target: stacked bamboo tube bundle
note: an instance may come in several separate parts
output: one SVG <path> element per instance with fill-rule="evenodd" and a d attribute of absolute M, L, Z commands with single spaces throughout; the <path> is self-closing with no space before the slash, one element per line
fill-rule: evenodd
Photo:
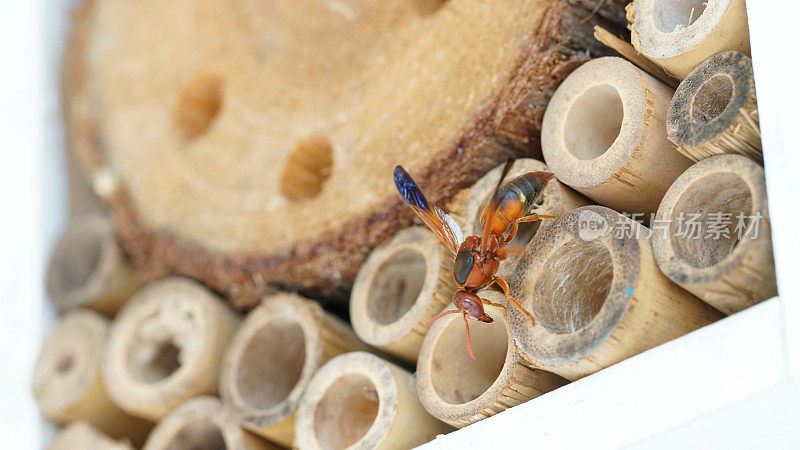
<path fill-rule="evenodd" d="M 610 209 L 598 206 L 589 206 L 571 211 L 540 232 L 527 248 L 516 270 L 511 286 L 512 295 L 538 320 L 535 327 L 527 317 L 515 309 L 508 309 L 511 332 L 523 355 L 533 365 L 551 371 L 571 380 L 581 378 L 641 352 L 713 322 L 724 315 L 670 281 L 659 269 L 654 259 L 647 228 Z"/>
<path fill-rule="evenodd" d="M 112 325 L 108 352 L 103 375 L 113 400 L 131 414 L 152 420 L 160 419 L 176 406 L 192 396 L 217 393 L 219 368 L 223 352 L 239 321 L 237 315 L 217 296 L 192 280 L 174 277 L 151 283 L 135 294 L 120 312 Z"/>
<path fill-rule="evenodd" d="M 220 393 L 224 403 L 233 410 L 239 422 L 247 429 L 270 440 L 285 446 L 295 446 L 295 412 L 297 405 L 311 378 L 321 365 L 335 356 L 349 351 L 366 349 L 345 323 L 323 311 L 318 304 L 293 294 L 281 293 L 265 298 L 259 306 L 249 313 L 229 345 L 222 364 L 220 383 Z"/>
<path fill-rule="evenodd" d="M 518 352 L 512 335 L 507 328 L 507 321 L 501 308 L 486 306 L 486 312 L 494 318 L 494 323 L 488 324 L 472 321 L 470 328 L 472 343 L 476 360 L 471 359 L 467 351 L 464 319 L 458 314 L 444 316 L 431 326 L 421 349 L 417 366 L 417 390 L 420 400 L 427 411 L 435 417 L 451 425 L 460 428 L 524 402 L 564 385 L 568 382 L 558 375 L 526 366 L 522 357 Z M 492 291 L 484 291 L 479 295 L 495 302 L 501 302 L 504 296 Z"/>
<path fill-rule="evenodd" d="M 679 177 L 664 197 L 655 220 L 662 226 L 654 228 L 653 250 L 660 269 L 669 278 L 724 313 L 730 314 L 777 295 L 769 216 L 763 167 L 740 155 L 721 155 L 702 160 Z"/>
<path fill-rule="evenodd" d="M 749 32 L 745 4 L 745 0 L 634 0 L 627 8 L 631 31 L 631 42 L 636 50 L 661 66 L 669 73 L 681 79 L 685 78 L 699 63 L 712 55 L 723 51 L 732 50 L 750 55 Z"/>
<path fill-rule="evenodd" d="M 426 322 L 449 303 L 456 288 L 452 270 L 454 260 L 446 248 L 428 229 L 421 227 L 410 227 L 399 232 L 385 244 L 373 250 L 359 270 L 352 291 L 350 305 L 351 321 L 355 332 L 361 340 L 408 362 L 415 363 L 427 329 Z"/>
<path fill-rule="evenodd" d="M 249 450 L 260 450 L 276 449 L 280 448 L 257 437 L 242 429 L 235 419 L 235 414 L 215 397 L 199 396 L 189 400 L 174 409 L 160 421 L 149 436 L 142 450 L 182 450 L 205 449 Z"/>
<path fill-rule="evenodd" d="M 102 365 L 107 353 L 109 321 L 94 311 L 82 309 L 75 309 L 67 313 L 61 318 L 44 343 L 34 369 L 32 385 L 33 395 L 43 415 L 49 419 L 62 424 L 81 420 L 115 438 L 125 438 L 137 445 L 141 444 L 152 426 L 149 422 L 129 415 L 112 402 L 102 377 Z M 87 431 L 87 427 L 77 427 L 64 437 L 65 442 L 93 441 L 97 433 Z"/>
<path fill-rule="evenodd" d="M 123 440 L 114 440 L 95 428 L 85 422 L 79 421 L 73 422 L 62 429 L 48 447 L 48 450 L 73 450 L 80 449 L 103 450 L 133 450 L 133 447 L 127 442 Z"/>
<path fill-rule="evenodd" d="M 362 352 L 352 352 L 335 357 L 320 368 L 311 380 L 297 410 L 296 431 L 299 448 L 312 450 L 331 449 L 388 449 L 411 448 L 429 441 L 439 434 L 451 431 L 451 427 L 427 414 L 417 397 L 411 375 L 408 371 L 374 355 Z"/>
<path fill-rule="evenodd" d="M 64 310 L 75 307 L 88 307 L 109 316 L 115 314 L 125 301 L 141 286 L 141 282 L 125 259 L 117 245 L 113 233 L 113 227 L 109 219 L 97 214 L 90 214 L 73 219 L 54 249 L 48 266 L 46 283 L 47 293 L 59 310 Z"/>
<path fill-rule="evenodd" d="M 695 68 L 678 87 L 671 102 L 667 118 L 667 130 L 669 138 L 683 154 L 695 161 L 718 154 L 730 153 L 743 155 L 760 162 L 762 157 L 759 122 L 752 65 L 750 58 L 738 52 L 728 51 L 711 56 Z"/>
<path fill-rule="evenodd" d="M 668 139 L 665 128 L 667 111 L 673 90 L 624 59 L 612 57 L 591 60 L 572 73 L 556 91 L 545 112 L 541 140 L 545 162 L 559 180 L 599 203 L 622 212 L 647 214 L 655 212 L 663 195 L 675 179 L 693 163 L 679 152 Z"/>

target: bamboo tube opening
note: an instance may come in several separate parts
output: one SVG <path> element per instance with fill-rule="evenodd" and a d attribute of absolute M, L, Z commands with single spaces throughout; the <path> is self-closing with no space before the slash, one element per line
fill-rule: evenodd
<path fill-rule="evenodd" d="M 181 93 L 174 114 L 174 119 L 177 126 L 185 136 L 192 138 L 204 133 L 209 128 L 221 109 L 223 98 L 223 79 L 216 75 L 205 73 L 196 76 L 190 80 Z"/>
<path fill-rule="evenodd" d="M 733 82 L 729 75 L 718 74 L 703 83 L 700 88 L 691 105 L 691 111 L 692 120 L 702 123 L 707 123 L 716 119 L 726 108 L 732 99 L 733 93 Z"/>
<path fill-rule="evenodd" d="M 113 315 L 135 290 L 139 287 L 140 283 L 121 253 L 114 238 L 112 224 L 108 219 L 97 215 L 89 215 L 73 220 L 54 249 L 48 266 L 46 284 L 47 292 L 59 310 L 82 306 L 88 307 L 107 315 Z"/>
<path fill-rule="evenodd" d="M 539 324 L 554 334 L 566 334 L 575 332 L 590 323 L 601 310 L 611 289 L 613 278 L 613 265 L 611 255 L 607 248 L 599 242 L 571 241 L 542 263 L 553 272 L 561 275 L 557 277 L 541 277 L 533 289 L 537 292 L 530 311 L 537 319 Z M 585 280 L 590 282 L 567 282 L 563 280 Z"/>
<path fill-rule="evenodd" d="M 379 410 L 380 401 L 376 388 L 369 378 L 361 374 L 350 373 L 341 375 L 326 391 L 322 398 L 317 404 L 314 416 L 314 433 L 321 448 L 328 449 L 341 449 L 349 447 L 363 438 L 374 422 Z"/>
<path fill-rule="evenodd" d="M 431 15 L 435 13 L 441 9 L 447 2 L 447 0 L 411 0 L 420 15 L 424 16 Z"/>
<path fill-rule="evenodd" d="M 671 279 L 724 313 L 731 314 L 777 294 L 765 184 L 763 168 L 751 160 L 739 155 L 718 155 L 700 161 L 677 180 L 665 196 L 656 218 L 660 222 L 668 225 L 654 230 L 653 249 L 660 269 Z"/>
<path fill-rule="evenodd" d="M 198 449 L 209 450 L 225 450 L 227 447 L 221 429 L 211 420 L 206 419 L 199 421 L 185 424 L 181 430 L 172 438 L 164 448 L 167 450 L 194 450 Z"/>
<path fill-rule="evenodd" d="M 280 190 L 285 197 L 292 201 L 296 201 L 314 198 L 319 195 L 332 172 L 333 160 L 333 152 L 331 144 L 325 137 L 315 136 L 300 141 L 292 152 L 288 155 L 280 180 Z"/>
<path fill-rule="evenodd" d="M 376 271 L 369 293 L 368 307 L 368 313 L 371 319 L 380 324 L 385 325 L 395 322 L 411 309 L 422 291 L 425 282 L 428 269 L 424 254 L 418 248 L 406 247 L 393 254 L 391 258 L 384 261 Z"/>
<path fill-rule="evenodd" d="M 137 293 L 123 309 L 112 326 L 109 344 L 109 354 L 104 366 L 104 378 L 116 403 L 134 415 L 154 420 L 160 419 L 176 406 L 192 396 L 217 393 L 219 367 L 223 351 L 238 322 L 238 318 L 221 299 L 194 281 L 175 277 L 149 284 Z"/>
<path fill-rule="evenodd" d="M 707 0 L 661 0 L 653 3 L 653 21 L 657 28 L 665 33 L 670 33 L 680 28 L 684 28 L 690 26 L 702 15 L 706 8 Z"/>
<path fill-rule="evenodd" d="M 81 449 L 104 450 L 133 450 L 133 448 L 127 440 L 114 440 L 100 431 L 83 421 L 75 421 L 63 428 L 47 448 L 49 450 L 70 450 Z"/>
<path fill-rule="evenodd" d="M 580 160 L 592 160 L 604 154 L 612 145 L 620 133 L 624 116 L 623 104 L 619 93 L 615 87 L 608 84 L 600 84 L 591 87 L 579 95 L 572 104 L 566 117 L 564 127 L 572 131 L 564 134 L 565 144 L 570 153 Z"/>

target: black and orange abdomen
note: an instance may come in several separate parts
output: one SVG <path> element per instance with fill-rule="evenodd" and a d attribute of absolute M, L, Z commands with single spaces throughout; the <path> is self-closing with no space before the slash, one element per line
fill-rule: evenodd
<path fill-rule="evenodd" d="M 526 215 L 531 208 L 539 201 L 548 182 L 553 178 L 553 174 L 545 172 L 529 172 L 512 179 L 501 185 L 485 207 L 481 215 L 481 223 L 484 229 L 489 228 L 489 233 L 499 237 L 505 233 L 516 220 Z"/>

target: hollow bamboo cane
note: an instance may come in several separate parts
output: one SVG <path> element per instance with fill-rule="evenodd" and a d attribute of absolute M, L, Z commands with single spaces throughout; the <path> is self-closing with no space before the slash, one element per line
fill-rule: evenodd
<path fill-rule="evenodd" d="M 635 49 L 664 68 L 669 73 L 683 80 L 701 61 L 715 54 L 723 51 L 732 50 L 750 55 L 749 33 L 745 3 L 745 0 L 635 0 L 627 6 L 628 20 L 631 24 L 631 41 Z"/>
<path fill-rule="evenodd" d="M 217 393 L 218 375 L 223 352 L 239 321 L 237 316 L 224 301 L 199 284 L 189 279 L 174 277 L 158 281 L 148 285 L 134 295 L 121 311 L 112 325 L 108 355 L 103 372 L 104 379 L 115 402 L 132 414 L 153 420 L 161 419 L 172 409 L 192 396 Z"/>
<path fill-rule="evenodd" d="M 421 349 L 417 367 L 417 389 L 420 400 L 427 411 L 435 417 L 458 428 L 466 426 L 555 389 L 567 383 L 562 377 L 544 370 L 531 368 L 525 365 L 509 332 L 503 310 L 497 307 L 485 306 L 486 312 L 494 318 L 494 323 L 470 322 L 471 341 L 476 359 L 472 360 L 467 352 L 464 320 L 458 313 L 444 316 L 431 326 Z M 502 302 L 503 295 L 492 291 L 483 291 L 480 296 L 495 302 Z"/>
<path fill-rule="evenodd" d="M 220 382 L 220 393 L 224 403 L 230 407 L 243 427 L 274 442 L 287 446 L 295 446 L 295 412 L 297 405 L 311 378 L 321 365 L 336 355 L 354 350 L 367 349 L 366 345 L 360 342 L 345 323 L 324 312 L 318 304 L 294 294 L 281 293 L 265 298 L 259 306 L 250 312 L 232 340 L 224 358 Z"/>
<path fill-rule="evenodd" d="M 719 155 L 700 161 L 678 178 L 665 196 L 656 217 L 659 227 L 654 227 L 653 248 L 657 263 L 666 276 L 724 313 L 730 314 L 777 295 L 775 270 L 772 251 L 771 232 L 763 168 L 747 158 L 737 155 Z"/>
<path fill-rule="evenodd" d="M 374 250 L 360 268 L 354 283 L 350 303 L 351 320 L 355 333 L 364 341 L 406 361 L 415 363 L 427 329 L 425 323 L 450 302 L 456 287 L 453 277 L 453 258 L 446 249 L 430 231 L 422 227 L 409 227 L 398 232 L 390 241 Z"/>
<path fill-rule="evenodd" d="M 102 364 L 107 352 L 109 321 L 92 310 L 76 309 L 66 313 L 59 321 L 45 341 L 38 358 L 33 373 L 32 388 L 34 397 L 43 415 L 49 419 L 62 424 L 82 420 L 115 438 L 126 438 L 138 446 L 142 443 L 152 427 L 151 423 L 129 415 L 111 401 L 101 376 Z M 66 435 L 76 435 L 79 442 L 84 434 L 91 441 L 93 433 L 85 427 L 77 427 Z"/>
<path fill-rule="evenodd" d="M 695 161 L 714 155 L 730 153 L 744 155 L 758 162 L 763 160 L 753 72 L 750 58 L 738 52 L 728 51 L 711 56 L 692 71 L 677 89 L 670 105 L 667 118 L 667 130 L 669 138 L 683 154 Z"/>
<path fill-rule="evenodd" d="M 73 220 L 56 245 L 50 258 L 46 278 L 46 287 L 48 295 L 59 310 L 64 310 L 75 307 L 87 307 L 109 316 L 114 315 L 126 300 L 141 286 L 141 282 L 120 251 L 113 234 L 113 227 L 109 219 L 99 215 L 93 214 L 79 217 Z"/>
<path fill-rule="evenodd" d="M 421 405 L 414 389 L 411 373 L 372 354 L 361 352 L 353 352 L 338 356 L 327 363 L 315 374 L 300 402 L 297 412 L 296 429 L 298 445 L 303 449 L 328 449 L 335 448 L 362 449 L 386 449 L 411 448 L 432 440 L 435 436 L 453 430 L 450 426 L 430 416 Z"/>
<path fill-rule="evenodd" d="M 183 450 L 206 449 L 249 450 L 259 450 L 278 449 L 279 447 L 257 437 L 242 429 L 236 421 L 234 413 L 220 402 L 219 398 L 208 396 L 197 396 L 185 402 L 173 410 L 159 422 L 148 438 L 142 450 Z"/>
<path fill-rule="evenodd" d="M 80 449 L 103 450 L 133 450 L 132 446 L 124 440 L 114 440 L 100 431 L 85 422 L 78 421 L 71 423 L 61 430 L 48 447 L 48 450 L 73 450 Z"/>
<path fill-rule="evenodd" d="M 523 355 L 533 366 L 544 368 L 571 380 L 576 380 L 651 348 L 718 320 L 722 314 L 667 279 L 658 268 L 652 254 L 647 228 L 616 212 L 600 206 L 588 206 L 567 213 L 541 232 L 527 248 L 515 272 L 510 292 L 537 320 L 533 326 L 527 316 L 513 309 L 509 310 L 510 330 Z"/>
<path fill-rule="evenodd" d="M 590 61 L 573 72 L 556 91 L 545 113 L 542 132 L 542 145 L 545 162 L 559 180 L 599 203 L 619 211 L 648 214 L 655 212 L 662 197 L 672 182 L 693 162 L 681 154 L 667 138 L 665 127 L 667 110 L 673 91 L 669 88 L 626 60 L 615 57 L 605 57 Z"/>

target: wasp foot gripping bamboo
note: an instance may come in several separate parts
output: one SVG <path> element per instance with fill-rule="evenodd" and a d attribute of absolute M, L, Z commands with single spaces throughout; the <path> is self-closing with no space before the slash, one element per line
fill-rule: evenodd
<path fill-rule="evenodd" d="M 109 323 L 107 319 L 92 311 L 84 309 L 75 309 L 65 314 L 51 332 L 42 348 L 34 369 L 32 387 L 34 397 L 43 415 L 49 419 L 61 423 L 84 421 L 116 438 L 125 437 L 140 446 L 153 424 L 131 416 L 123 411 L 111 401 L 101 376 L 102 362 L 106 355 Z M 87 431 L 85 427 L 79 427 L 67 435 L 86 435 L 89 440 L 93 434 Z"/>
<path fill-rule="evenodd" d="M 121 306 L 140 286 L 141 282 L 123 256 L 115 240 L 110 220 L 99 215 L 92 214 L 74 219 L 60 239 L 52 253 L 47 271 L 46 288 L 49 296 L 59 310 L 80 306 L 90 308 L 109 316 L 115 314 Z"/>
<path fill-rule="evenodd" d="M 524 365 L 507 328 L 507 322 L 502 309 L 492 306 L 486 306 L 486 310 L 494 319 L 494 323 L 488 324 L 472 320 L 469 328 L 475 360 L 468 353 L 463 317 L 457 314 L 443 317 L 431 326 L 421 349 L 417 367 L 417 389 L 420 400 L 427 411 L 435 417 L 456 427 L 460 428 L 488 417 L 564 385 L 566 381 L 558 375 Z M 484 291 L 481 296 L 495 302 L 503 301 L 503 295 L 492 291 Z"/>
<path fill-rule="evenodd" d="M 683 79 L 702 61 L 714 54 L 728 50 L 735 50 L 750 55 L 749 32 L 745 4 L 745 0 L 636 0 L 627 6 L 628 20 L 631 24 L 631 41 L 636 50 L 663 67 L 667 72 L 679 78 Z"/>
<path fill-rule="evenodd" d="M 112 325 L 109 350 L 104 369 L 104 379 L 115 402 L 132 414 L 157 421 L 179 404 L 192 396 L 217 393 L 219 368 L 223 352 L 240 319 L 221 299 L 199 284 L 189 279 L 174 277 L 155 282 L 146 286 L 131 298 Z"/>
<path fill-rule="evenodd" d="M 294 424 L 296 407 L 311 378 L 321 365 L 336 355 L 354 350 L 367 349 L 366 345 L 360 342 L 346 324 L 324 312 L 318 304 L 294 294 L 281 293 L 264 299 L 260 305 L 250 312 L 232 340 L 224 358 L 220 384 L 220 392 L 224 403 L 234 411 L 238 420 L 245 428 L 284 446 L 295 446 Z"/>
<path fill-rule="evenodd" d="M 385 449 L 412 448 L 432 440 L 435 436 L 453 430 L 450 426 L 430 416 L 421 405 L 414 389 L 411 373 L 372 354 L 361 352 L 353 352 L 338 356 L 324 365 L 312 378 L 297 410 L 296 431 L 298 444 L 301 449 L 317 450 L 328 449 Z"/>
<path fill-rule="evenodd" d="M 752 65 L 750 58 L 738 52 L 730 51 L 714 55 L 695 68 L 679 86 L 671 102 L 667 118 L 667 130 L 669 138 L 683 154 L 695 161 L 714 155 L 728 153 L 744 155 L 758 162 L 762 161 L 761 141 Z"/>
<path fill-rule="evenodd" d="M 359 270 L 353 288 L 350 304 L 351 321 L 355 332 L 361 340 L 413 364 L 416 360 L 427 329 L 426 322 L 448 304 L 457 288 L 453 278 L 453 259 L 447 250 L 430 231 L 422 227 L 410 227 L 399 232 L 388 242 L 372 252 Z"/>
<path fill-rule="evenodd" d="M 465 234 L 481 236 L 482 232 L 480 217 L 485 206 L 493 194 L 503 170 L 502 164 L 489 172 L 470 187 L 459 192 L 449 204 L 451 214 L 461 227 Z M 529 214 L 537 213 L 549 215 L 559 215 L 571 210 L 591 203 L 587 198 L 554 179 L 548 183 L 543 195 L 541 203 L 530 209 Z M 541 225 L 549 223 L 552 219 L 543 218 L 533 222 L 521 223 L 514 239 L 510 242 L 508 248 L 513 251 L 497 272 L 498 276 L 509 280 L 518 257 L 513 252 L 520 252 L 534 236 Z M 514 161 L 505 178 L 508 180 L 528 172 L 550 172 L 549 168 L 540 161 L 528 158 L 522 158 Z"/>
<path fill-rule="evenodd" d="M 693 163 L 676 150 L 667 137 L 665 126 L 667 109 L 673 93 L 671 89 L 625 60 L 617 57 L 605 57 L 588 62 L 572 73 L 556 91 L 545 113 L 542 132 L 542 148 L 546 163 L 559 180 L 599 203 L 617 210 L 632 213 L 654 213 L 663 195 L 672 182 Z"/>
<path fill-rule="evenodd" d="M 516 310 L 509 309 L 510 330 L 522 353 L 531 364 L 559 374 L 567 379 L 576 380 L 653 347 L 713 322 L 724 316 L 667 279 L 659 270 L 653 257 L 647 228 L 612 210 L 598 206 L 587 206 L 568 213 L 543 230 L 528 246 L 517 267 L 512 284 L 512 295 L 537 318 L 536 326 Z"/>
<path fill-rule="evenodd" d="M 103 450 L 133 450 L 133 447 L 127 442 L 123 440 L 115 441 L 95 428 L 85 422 L 80 421 L 73 422 L 62 429 L 48 447 L 48 450 L 73 450 L 80 449 Z"/>
<path fill-rule="evenodd" d="M 665 196 L 655 220 L 664 226 L 656 227 L 653 240 L 653 248 L 658 265 L 666 276 L 724 313 L 731 314 L 777 295 L 776 279 L 772 250 L 770 225 L 763 168 L 747 158 L 737 155 L 721 155 L 701 160 L 677 179 Z"/>
<path fill-rule="evenodd" d="M 220 402 L 219 398 L 207 396 L 200 396 L 191 399 L 177 407 L 159 422 L 148 438 L 143 450 L 185 450 L 208 449 L 247 450 L 260 450 L 276 449 L 280 448 L 259 438 L 242 429 L 236 421 L 234 413 Z"/>

